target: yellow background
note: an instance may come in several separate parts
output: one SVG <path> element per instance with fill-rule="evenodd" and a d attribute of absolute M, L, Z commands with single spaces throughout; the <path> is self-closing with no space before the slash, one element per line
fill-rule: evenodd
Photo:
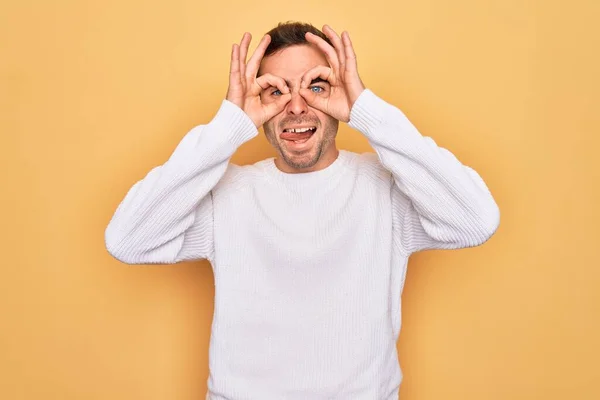
<path fill-rule="evenodd" d="M 490 242 L 476 249 L 418 254 L 411 260 L 403 302 L 403 328 L 398 346 L 405 379 L 401 389 L 402 400 L 529 399 L 600 399 L 600 295 L 599 218 L 600 52 L 600 3 L 594 0 L 550 1 L 495 0 L 361 1 L 250 2 L 237 0 L 207 3 L 197 0 L 3 1 L 0 10 L 0 162 L 2 243 L 0 289 L 0 398 L 8 400 L 167 400 L 201 399 L 206 389 L 208 346 L 213 303 L 212 271 L 205 261 L 171 266 L 126 266 L 109 257 L 103 245 L 104 229 L 127 189 L 151 168 L 164 162 L 184 134 L 193 126 L 212 119 L 226 91 L 230 49 L 247 29 L 257 39 L 280 20 L 302 20 L 351 32 L 364 82 L 381 97 L 403 109 L 422 132 L 450 150 L 484 177 L 502 209 L 501 228 Z M 244 165 L 274 154 L 263 135 L 241 147 L 233 160 Z M 342 126 L 338 146 L 357 151 L 370 150 L 361 134 Z"/>

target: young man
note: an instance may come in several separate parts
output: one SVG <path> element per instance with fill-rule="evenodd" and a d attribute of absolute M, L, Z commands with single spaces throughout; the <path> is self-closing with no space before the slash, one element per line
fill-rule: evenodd
<path fill-rule="evenodd" d="M 152 170 L 129 190 L 106 229 L 106 248 L 117 259 L 130 264 L 173 263 L 196 259 L 209 259 L 215 276 L 215 308 L 210 348 L 209 400 L 240 400 L 323 399 L 382 400 L 397 399 L 402 376 L 395 348 L 401 325 L 400 302 L 408 258 L 412 253 L 427 249 L 456 249 L 481 245 L 493 235 L 499 223 L 499 208 L 479 175 L 429 138 L 423 137 L 401 111 L 378 97 L 361 83 L 352 44 L 346 31 L 340 37 L 327 25 L 322 32 L 307 24 L 281 24 L 264 37 L 247 63 L 249 33 L 232 50 L 229 90 L 213 120 L 188 132 L 166 162 Z M 246 166 L 234 166 L 229 160 L 239 146 L 256 136 L 261 125 L 279 156 Z M 366 135 L 376 153 L 358 154 L 336 149 L 335 140 L 340 120 Z"/>

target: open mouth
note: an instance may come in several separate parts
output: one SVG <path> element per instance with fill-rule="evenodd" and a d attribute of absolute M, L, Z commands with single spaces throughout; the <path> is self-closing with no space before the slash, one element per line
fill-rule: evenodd
<path fill-rule="evenodd" d="M 284 129 L 280 137 L 280 138 L 289 142 L 297 145 L 306 143 L 312 136 L 316 132 L 317 128 L 314 126 L 306 126 L 308 127 L 288 128 Z"/>

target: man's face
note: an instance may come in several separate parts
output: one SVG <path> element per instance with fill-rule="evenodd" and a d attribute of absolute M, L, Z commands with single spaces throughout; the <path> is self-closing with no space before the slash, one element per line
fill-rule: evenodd
<path fill-rule="evenodd" d="M 319 49 L 310 45 L 296 45 L 284 49 L 263 59 L 261 64 L 259 75 L 269 73 L 285 80 L 290 90 L 291 98 L 282 112 L 275 116 L 265 123 L 263 127 L 267 138 L 277 151 L 285 164 L 277 165 L 286 172 L 307 172 L 322 169 L 334 161 L 338 153 L 335 144 L 339 121 L 332 117 L 308 105 L 305 100 L 299 93 L 300 83 L 304 74 L 315 66 L 329 66 L 325 57 Z M 261 96 L 263 103 L 273 102 L 281 93 L 276 87 L 270 87 L 262 91 Z M 312 82 L 309 88 L 323 96 L 328 96 L 330 88 L 328 81 Z"/>

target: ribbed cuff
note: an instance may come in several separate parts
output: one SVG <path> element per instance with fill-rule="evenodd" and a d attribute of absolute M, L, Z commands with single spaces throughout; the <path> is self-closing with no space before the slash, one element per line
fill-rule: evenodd
<path fill-rule="evenodd" d="M 361 132 L 366 135 L 373 131 L 384 119 L 385 109 L 390 106 L 377 96 L 369 89 L 364 89 L 355 102 L 351 110 L 348 126 Z"/>
<path fill-rule="evenodd" d="M 258 130 L 251 119 L 243 110 L 233 103 L 225 99 L 210 124 L 218 126 L 220 131 L 225 135 L 228 142 L 232 144 L 236 148 L 258 135 Z"/>

